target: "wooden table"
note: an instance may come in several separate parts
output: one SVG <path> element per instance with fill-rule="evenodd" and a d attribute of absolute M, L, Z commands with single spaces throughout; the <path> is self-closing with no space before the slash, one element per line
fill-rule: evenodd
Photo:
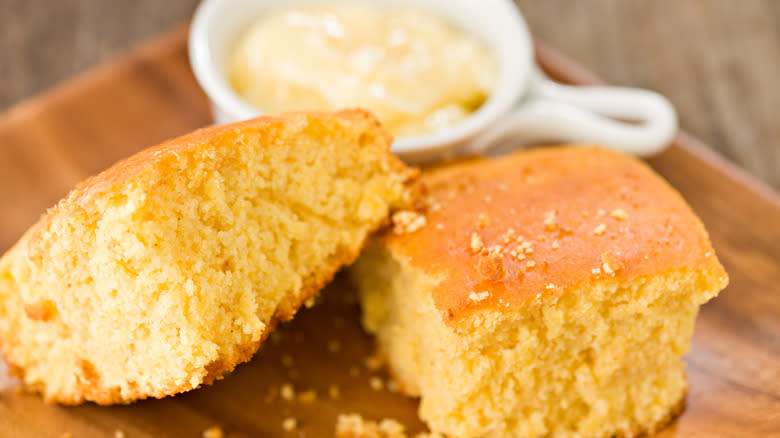
<path fill-rule="evenodd" d="M 517 0 L 536 36 L 614 84 L 651 88 L 666 94 L 678 108 L 683 127 L 776 189 L 780 187 L 780 126 L 776 116 L 780 95 L 780 1 L 772 0 L 544 0 Z M 188 19 L 199 0 L 138 0 L 131 2 L 111 2 L 96 0 L 0 0 L 0 79 L 0 110 L 97 63 L 109 59 L 137 43 Z"/>
<path fill-rule="evenodd" d="M 342 276 L 323 292 L 323 303 L 304 311 L 280 330 L 287 342 L 268 343 L 257 359 L 239 367 L 233 375 L 215 385 L 180 396 L 116 407 L 100 407 L 90 404 L 72 408 L 45 405 L 38 396 L 0 390 L 0 436 L 28 438 L 64 436 L 66 432 L 77 438 L 100 438 L 122 435 L 134 438 L 195 437 L 212 424 L 221 425 L 231 437 L 293 436 L 282 428 L 282 418 L 293 416 L 301 421 L 297 436 L 331 436 L 338 413 L 358 412 L 372 419 L 394 417 L 414 431 L 421 429 L 414 401 L 391 392 L 371 389 L 369 376 L 387 378 L 362 366 L 374 342 L 360 330 L 354 300 L 345 300 L 352 290 Z M 698 319 L 692 351 L 687 358 L 690 390 L 684 415 L 656 438 L 689 437 L 780 437 L 780 327 L 778 294 L 780 249 L 780 197 L 738 171 L 691 138 L 681 134 L 673 146 L 648 162 L 683 194 L 708 227 L 715 248 L 731 277 L 730 286 L 717 298 L 704 306 Z M 186 56 L 184 27 L 159 40 L 50 92 L 21 104 L 0 117 L 0 206 L 6 207 L 0 215 L 0 252 L 8 248 L 37 217 L 78 181 L 142 147 L 207 124 L 211 119 L 206 100 L 191 74 Z M 594 84 L 594 78 L 540 45 L 539 61 L 554 78 L 580 84 Z M 291 382 L 301 389 L 314 389 L 323 395 L 311 403 L 277 403 L 280 383 Z M 342 389 L 338 401 L 325 396 L 331 383 Z M 343 347 L 336 355 L 326 347 L 335 338 Z M 288 369 L 281 358 L 289 354 L 296 368 Z"/>

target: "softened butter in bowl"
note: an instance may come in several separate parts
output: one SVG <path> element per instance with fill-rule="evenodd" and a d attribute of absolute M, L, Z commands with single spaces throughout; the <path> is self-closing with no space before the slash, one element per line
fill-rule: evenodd
<path fill-rule="evenodd" d="M 434 14 L 408 7 L 385 7 L 356 4 L 335 4 L 294 7 L 264 14 L 242 34 L 228 55 L 227 72 L 231 85 L 242 98 L 263 112 L 295 110 L 331 110 L 358 106 L 370 109 L 395 136 L 407 136 L 435 132 L 454 124 L 479 108 L 489 95 L 497 78 L 497 60 L 485 44 Z"/>

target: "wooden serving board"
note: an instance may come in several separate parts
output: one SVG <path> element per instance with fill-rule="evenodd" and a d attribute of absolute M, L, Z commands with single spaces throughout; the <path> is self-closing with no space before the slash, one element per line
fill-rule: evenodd
<path fill-rule="evenodd" d="M 370 376 L 388 377 L 365 366 L 365 358 L 372 353 L 372 341 L 359 327 L 357 309 L 345 278 L 339 278 L 323 292 L 322 304 L 301 311 L 294 321 L 280 328 L 281 343 L 267 342 L 255 358 L 215 385 L 175 397 L 116 407 L 61 407 L 44 404 L 39 397 L 14 390 L 9 379 L 1 379 L 7 388 L 0 393 L 0 437 L 61 437 L 70 432 L 74 438 L 111 437 L 120 429 L 126 437 L 200 437 L 204 429 L 218 424 L 230 437 L 332 437 L 337 414 L 356 412 L 369 419 L 396 418 L 414 432 L 423 429 L 416 417 L 416 402 L 386 390 L 374 390 L 369 383 Z M 687 358 L 690 386 L 685 413 L 658 437 L 780 437 L 780 198 L 683 133 L 669 150 L 648 161 L 684 195 L 709 228 L 715 248 L 731 277 L 731 285 L 716 299 L 704 306 L 697 323 L 692 352 Z M 50 206 L 80 180 L 145 147 L 211 123 L 207 100 L 191 74 L 186 53 L 186 28 L 181 28 L 113 63 L 95 69 L 40 96 L 17 105 L 0 118 L 0 251 L 5 251 Z M 596 83 L 596 79 L 546 48 L 538 46 L 538 60 L 553 77 L 572 84 Z M 316 389 L 318 397 L 312 403 L 283 401 L 279 395 L 279 385 L 292 382 L 298 391 Z M 300 425 L 294 432 L 285 432 L 281 424 L 286 417 L 295 417 Z M 338 400 L 328 395 L 331 384 L 340 388 Z M 336 340 L 341 349 L 328 348 Z"/>

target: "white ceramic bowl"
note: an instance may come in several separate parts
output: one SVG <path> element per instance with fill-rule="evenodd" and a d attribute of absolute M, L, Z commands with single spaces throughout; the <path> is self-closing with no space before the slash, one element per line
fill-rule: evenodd
<path fill-rule="evenodd" d="M 542 142 L 579 142 L 596 143 L 636 155 L 650 155 L 664 148 L 676 131 L 676 116 L 673 108 L 665 98 L 649 91 L 612 87 L 568 87 L 548 81 L 534 64 L 532 43 L 528 29 L 520 13 L 510 0 L 364 0 L 378 5 L 406 5 L 427 10 L 443 17 L 457 26 L 483 40 L 493 51 L 498 61 L 499 71 L 496 87 L 482 106 L 467 118 L 453 126 L 437 132 L 423 135 L 399 137 L 393 142 L 393 151 L 410 161 L 424 161 L 466 153 L 487 153 L 504 144 L 510 137 L 512 147 Z M 210 99 L 216 123 L 226 123 L 261 116 L 262 111 L 245 102 L 229 85 L 224 68 L 228 50 L 242 32 L 262 14 L 270 10 L 302 4 L 331 3 L 337 0 L 203 0 L 195 14 L 190 31 L 189 50 L 191 64 L 196 77 Z M 618 122 L 610 117 L 633 120 L 639 123 Z"/>

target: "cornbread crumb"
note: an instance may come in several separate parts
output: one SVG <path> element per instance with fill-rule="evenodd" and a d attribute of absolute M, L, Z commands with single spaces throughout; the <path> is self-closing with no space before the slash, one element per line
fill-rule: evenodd
<path fill-rule="evenodd" d="M 339 340 L 335 339 L 332 340 L 328 342 L 328 351 L 332 353 L 337 353 L 339 352 L 341 348 L 341 344 Z"/>
<path fill-rule="evenodd" d="M 425 216 L 415 211 L 407 210 L 403 210 L 397 212 L 392 215 L 393 231 L 396 234 L 403 234 L 415 232 L 427 224 L 427 220 Z"/>
<path fill-rule="evenodd" d="M 295 399 L 296 395 L 293 385 L 289 383 L 284 383 L 280 388 L 280 395 L 284 401 L 292 401 Z"/>
<path fill-rule="evenodd" d="M 555 284 L 551 283 L 549 283 L 544 287 L 549 290 L 554 289 L 556 288 Z"/>
<path fill-rule="evenodd" d="M 558 227 L 556 221 L 556 217 L 557 213 L 556 210 L 551 210 L 544 213 L 544 223 L 546 231 L 555 231 Z"/>
<path fill-rule="evenodd" d="M 298 393 L 298 401 L 305 404 L 310 404 L 317 400 L 317 394 L 316 390 L 311 389 L 313 390 L 309 390 Z"/>
<path fill-rule="evenodd" d="M 282 422 L 282 429 L 286 432 L 291 432 L 295 430 L 298 426 L 298 421 L 296 418 L 292 417 L 286 417 Z"/>
<path fill-rule="evenodd" d="M 515 235 L 515 231 L 513 228 L 509 228 L 501 237 L 501 241 L 502 240 L 504 244 L 508 244 L 511 242 Z"/>
<path fill-rule="evenodd" d="M 482 240 L 480 236 L 475 232 L 471 233 L 470 247 L 473 253 L 478 253 L 482 250 L 484 245 Z"/>
<path fill-rule="evenodd" d="M 488 226 L 490 222 L 488 216 L 484 213 L 479 213 L 477 221 L 477 226 L 480 228 L 484 228 Z"/>
<path fill-rule="evenodd" d="M 126 438 L 126 435 L 123 430 L 118 429 L 114 431 L 114 438 Z"/>
<path fill-rule="evenodd" d="M 592 270 L 591 268 L 591 273 L 594 275 L 600 275 L 601 273 L 601 268 L 593 268 Z"/>
<path fill-rule="evenodd" d="M 224 437 L 224 433 L 222 429 L 218 426 L 213 426 L 203 431 L 202 436 L 204 438 L 222 438 Z"/>
<path fill-rule="evenodd" d="M 499 245 L 493 245 L 487 248 L 487 257 L 494 259 L 501 257 L 503 252 L 503 246 Z"/>
<path fill-rule="evenodd" d="M 558 249 L 560 246 L 559 239 L 558 241 L 557 239 L 553 241 L 552 245 L 551 245 L 553 249 Z"/>
<path fill-rule="evenodd" d="M 620 208 L 616 208 L 611 212 L 611 216 L 616 219 L 621 220 L 627 220 L 629 217 L 627 213 L 624 209 Z"/>
<path fill-rule="evenodd" d="M 606 229 L 606 224 L 602 223 L 601 223 L 593 230 L 593 234 L 598 235 L 603 235 Z"/>
<path fill-rule="evenodd" d="M 384 387 L 384 383 L 381 378 L 375 376 L 371 376 L 369 380 L 369 384 L 372 389 L 376 391 L 381 391 Z"/>
<path fill-rule="evenodd" d="M 489 293 L 488 291 L 484 291 L 479 293 L 473 292 L 471 292 L 468 299 L 474 302 L 480 302 L 489 297 Z"/>
<path fill-rule="evenodd" d="M 532 260 L 530 260 L 526 262 L 526 268 L 530 269 L 536 266 L 536 262 Z"/>
<path fill-rule="evenodd" d="M 338 400 L 340 397 L 340 389 L 338 386 L 334 385 L 330 385 L 328 391 L 330 398 L 334 400 Z"/>
<path fill-rule="evenodd" d="M 597 211 L 597 216 L 599 217 L 603 217 L 606 213 L 606 212 L 603 208 L 599 208 Z"/>

